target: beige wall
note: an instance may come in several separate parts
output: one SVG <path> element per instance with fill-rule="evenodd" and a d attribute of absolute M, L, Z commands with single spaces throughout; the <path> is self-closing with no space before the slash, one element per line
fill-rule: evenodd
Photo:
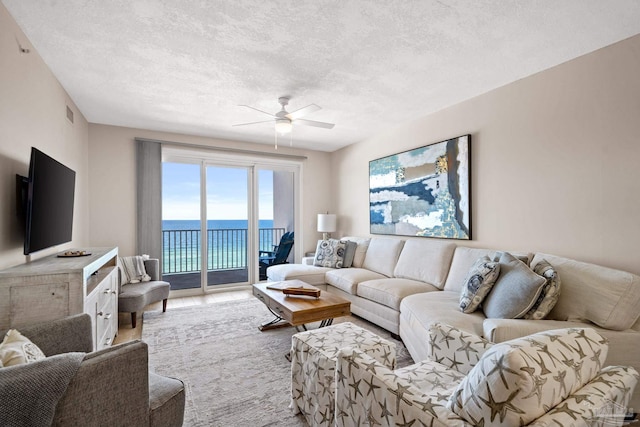
<path fill-rule="evenodd" d="M 299 252 L 313 250 L 319 234 L 314 230 L 317 212 L 338 212 L 338 234 L 368 235 L 368 161 L 380 157 L 467 133 L 472 133 L 472 195 L 474 240 L 465 245 L 548 252 L 640 273 L 640 226 L 640 174 L 637 165 L 640 155 L 640 78 L 640 35 L 415 121 L 334 153 L 292 150 L 282 147 L 278 151 L 309 156 L 303 167 L 302 234 L 296 241 Z M 71 247 L 118 245 L 124 255 L 135 253 L 134 137 L 143 137 L 215 146 L 271 151 L 267 146 L 93 124 L 88 123 L 0 3 L 0 241 L 0 269 L 27 260 L 22 254 L 23 239 L 15 213 L 15 173 L 27 175 L 30 147 L 35 146 L 77 171 L 73 243 L 37 253 L 34 258 Z M 75 124 L 68 123 L 65 114 L 66 104 L 75 112 Z M 32 51 L 28 54 L 19 53 L 18 42 Z"/>
<path fill-rule="evenodd" d="M 342 185 L 336 185 L 340 234 L 368 235 L 368 161 L 402 151 L 468 133 L 472 134 L 472 222 L 474 241 L 461 243 L 473 246 L 545 252 L 623 269 L 640 275 L 640 92 L 640 35 L 629 39 L 451 107 L 404 126 L 334 153 L 332 160 L 334 171 Z"/>
<path fill-rule="evenodd" d="M 136 137 L 198 145 L 258 151 L 274 154 L 273 146 L 220 140 L 209 138 L 95 124 L 89 124 L 89 166 L 91 179 L 90 216 L 90 241 L 97 246 L 119 245 L 121 255 L 136 255 L 136 205 L 134 143 Z M 294 249 L 298 257 L 306 251 L 314 250 L 319 236 L 315 229 L 315 218 L 317 213 L 333 208 L 332 201 L 333 190 L 327 185 L 319 185 L 330 170 L 330 154 L 322 152 L 302 150 L 279 147 L 277 153 L 288 154 L 307 157 L 302 166 L 302 216 L 301 220 L 302 236 L 296 235 L 296 243 Z"/>
<path fill-rule="evenodd" d="M 23 255 L 23 236 L 16 214 L 15 174 L 28 175 L 31 145 L 36 147 L 72 169 L 76 171 L 75 205 L 72 242 L 32 254 L 29 258 L 34 259 L 72 247 L 82 247 L 88 244 L 88 193 L 89 185 L 87 169 L 88 159 L 88 124 L 75 105 L 4 7 L 0 4 L 0 239 L 0 269 L 23 263 L 29 259 Z M 75 123 L 70 123 L 66 118 L 66 105 L 73 110 Z M 29 54 L 19 52 L 18 43 L 31 50 Z"/>

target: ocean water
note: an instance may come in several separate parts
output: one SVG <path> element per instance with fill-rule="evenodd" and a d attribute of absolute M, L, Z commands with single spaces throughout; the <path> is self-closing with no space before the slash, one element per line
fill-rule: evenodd
<path fill-rule="evenodd" d="M 247 255 L 246 251 L 248 236 L 247 232 L 248 220 L 207 220 L 207 270 L 247 268 Z M 163 269 L 165 273 L 175 273 L 200 271 L 202 255 L 199 220 L 163 220 Z M 286 230 L 280 229 L 273 230 L 273 220 L 259 220 L 259 250 L 271 250 Z"/>

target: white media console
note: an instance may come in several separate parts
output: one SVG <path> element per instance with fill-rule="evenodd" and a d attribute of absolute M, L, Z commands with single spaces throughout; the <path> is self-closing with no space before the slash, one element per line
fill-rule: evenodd
<path fill-rule="evenodd" d="M 110 346 L 118 329 L 118 274 L 117 267 L 118 247 L 114 248 L 87 248 L 83 250 L 92 255 L 75 257 L 60 257 L 53 255 L 0 271 L 0 330 L 13 328 L 18 329 L 22 326 L 49 321 L 84 312 L 90 314 L 93 324 L 94 351 Z"/>

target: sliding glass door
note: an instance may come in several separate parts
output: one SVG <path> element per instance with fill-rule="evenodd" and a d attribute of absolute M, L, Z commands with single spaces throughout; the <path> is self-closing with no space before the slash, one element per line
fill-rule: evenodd
<path fill-rule="evenodd" d="M 214 165 L 206 165 L 206 206 L 207 230 L 206 244 L 207 248 L 206 267 L 206 283 L 208 287 L 233 283 L 245 283 L 249 281 L 249 255 L 248 250 L 250 246 L 249 210 L 250 200 L 249 196 L 251 169 L 244 167 L 238 167 Z"/>
<path fill-rule="evenodd" d="M 257 169 L 258 208 L 259 215 L 258 232 L 259 264 L 259 280 L 266 280 L 266 269 L 271 265 L 293 261 L 293 246 L 295 242 L 295 205 L 294 201 L 295 195 L 294 188 L 295 172 L 288 170 L 281 170 L 270 167 L 265 167 Z"/>
<path fill-rule="evenodd" d="M 202 262 L 201 251 L 202 230 L 201 203 L 201 165 L 197 163 L 166 162 L 162 163 L 162 254 L 163 278 L 171 283 L 171 290 L 201 289 L 201 266 Z"/>
<path fill-rule="evenodd" d="M 296 194 L 299 169 L 296 165 L 233 161 L 225 159 L 197 158 L 172 153 L 163 155 L 163 277 L 172 284 L 172 290 L 187 290 L 205 292 L 236 284 L 248 284 L 263 280 L 267 267 L 272 264 L 293 261 L 293 245 L 297 204 Z M 291 237 L 291 242 L 285 245 L 279 245 L 283 237 Z"/>

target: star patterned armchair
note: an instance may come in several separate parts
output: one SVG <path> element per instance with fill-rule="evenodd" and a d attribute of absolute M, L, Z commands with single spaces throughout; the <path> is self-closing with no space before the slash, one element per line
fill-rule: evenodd
<path fill-rule="evenodd" d="M 355 426 L 364 424 L 380 426 L 515 426 L 520 425 L 543 426 L 557 425 L 568 426 L 588 425 L 605 426 L 622 425 L 627 411 L 632 411 L 627 405 L 638 380 L 638 374 L 633 368 L 616 366 L 602 367 L 608 351 L 607 341 L 592 329 L 562 329 L 544 332 L 497 344 L 440 323 L 433 323 L 429 330 L 429 359 L 410 366 L 392 371 L 356 348 L 344 348 L 338 354 L 336 377 L 335 419 L 337 426 Z"/>

